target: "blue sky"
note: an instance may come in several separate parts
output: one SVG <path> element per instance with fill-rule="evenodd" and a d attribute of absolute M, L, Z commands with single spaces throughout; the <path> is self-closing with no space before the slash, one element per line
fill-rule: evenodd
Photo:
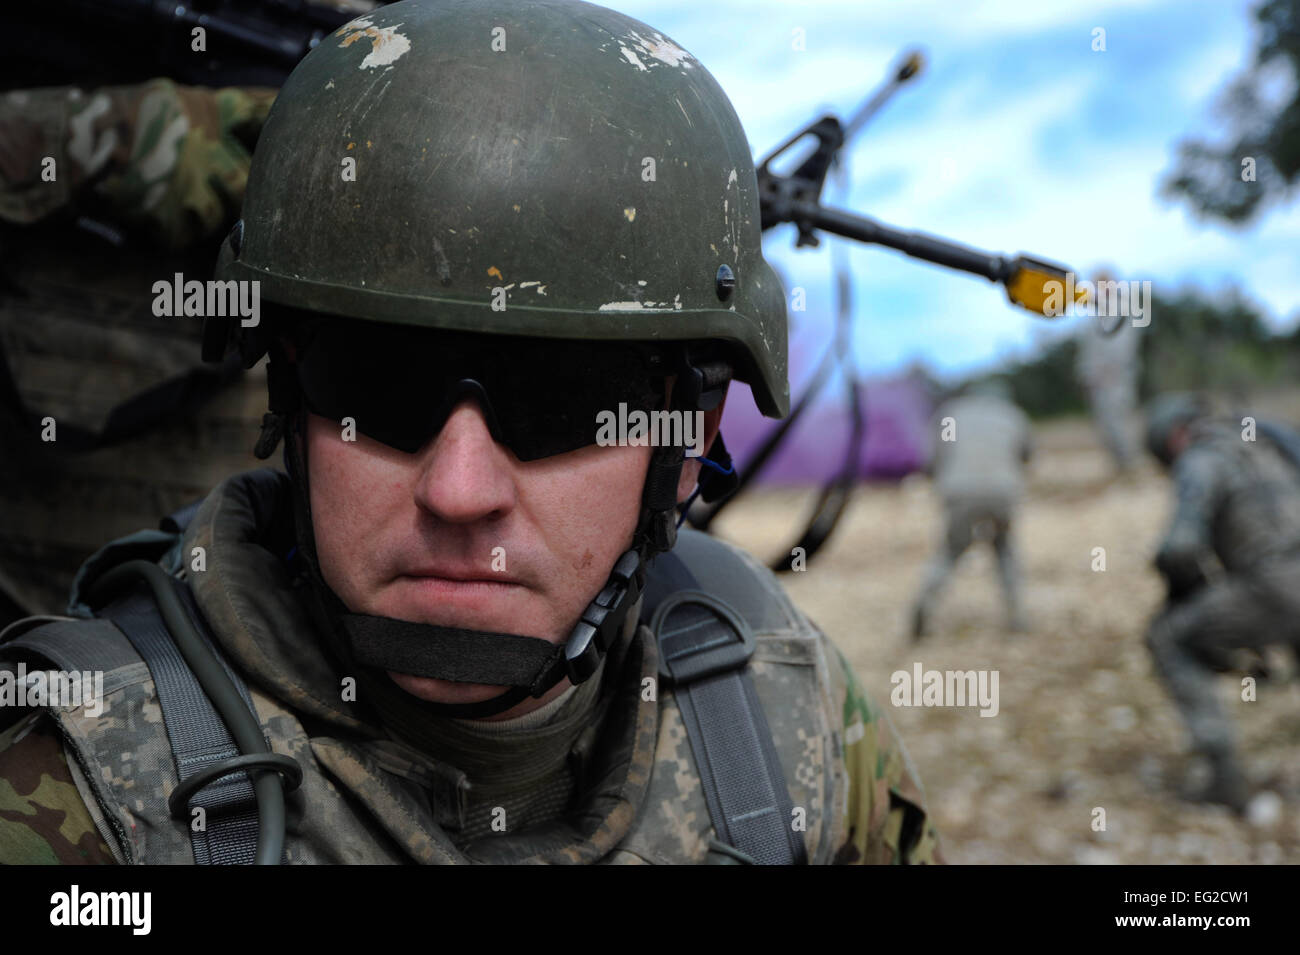
<path fill-rule="evenodd" d="M 827 190 L 830 201 L 889 224 L 932 233 L 999 253 L 1027 252 L 1066 264 L 1084 278 L 1106 264 L 1121 278 L 1152 281 L 1159 289 L 1191 282 L 1213 291 L 1237 284 L 1280 331 L 1300 320 L 1300 200 L 1274 207 L 1245 231 L 1197 221 L 1185 208 L 1158 198 L 1157 182 L 1171 164 L 1179 138 L 1191 133 L 1215 133 L 1214 95 L 1254 52 L 1253 0 L 848 0 L 604 0 L 666 34 L 698 58 L 729 93 L 758 157 L 826 111 L 846 117 L 907 47 L 920 46 L 926 55 L 926 70 L 901 90 L 852 145 L 848 198 Z M 886 373 L 919 358 L 948 378 L 1027 354 L 1063 327 L 1009 306 L 1000 287 L 881 249 L 848 243 L 856 307 L 855 355 L 861 370 Z M 764 249 L 788 285 L 807 289 L 808 312 L 794 316 L 793 349 L 815 351 L 828 332 L 833 308 L 830 250 L 794 250 L 791 226 L 769 232 Z M 1093 52 L 1093 30 L 1105 29 L 1106 51 Z M 794 29 L 803 28 L 806 50 L 793 50 Z"/>

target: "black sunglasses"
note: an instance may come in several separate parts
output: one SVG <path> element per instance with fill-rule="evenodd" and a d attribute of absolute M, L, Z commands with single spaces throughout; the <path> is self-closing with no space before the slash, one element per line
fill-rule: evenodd
<path fill-rule="evenodd" d="M 395 325 L 321 321 L 300 328 L 296 336 L 298 384 L 309 411 L 335 421 L 352 418 L 358 431 L 377 441 L 407 453 L 415 453 L 435 437 L 454 408 L 467 397 L 478 400 L 494 439 L 509 448 L 522 462 L 536 460 L 596 444 L 600 412 L 618 412 L 620 404 L 646 413 L 664 407 L 668 360 L 656 347 L 639 343 L 539 339 L 454 332 Z"/>

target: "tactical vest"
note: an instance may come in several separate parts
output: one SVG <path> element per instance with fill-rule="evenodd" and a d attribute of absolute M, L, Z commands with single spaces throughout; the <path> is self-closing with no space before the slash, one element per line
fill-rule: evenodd
<path fill-rule="evenodd" d="M 706 653 L 685 656 L 651 626 L 650 605 L 701 612 L 689 594 L 701 591 L 735 617 L 753 643 L 747 666 L 752 694 L 771 731 L 765 741 L 788 791 L 756 813 L 735 812 L 735 805 L 721 807 L 734 831 L 787 813 L 811 864 L 828 864 L 848 837 L 844 824 L 848 791 L 839 708 L 828 661 L 829 643 L 793 605 L 769 572 L 743 553 L 706 535 L 684 530 L 669 560 L 652 562 L 642 613 L 592 757 L 605 771 L 574 798 L 581 808 L 560 822 L 517 833 L 505 832 L 457 847 L 448 836 L 467 785 L 464 775 L 371 728 L 332 725 L 264 690 L 254 673 L 245 673 L 247 697 L 273 752 L 293 757 L 304 771 L 301 785 L 287 796 L 286 863 L 703 863 L 728 850 L 712 820 L 722 803 L 737 797 L 726 776 L 754 775 L 755 765 L 742 759 L 705 760 L 703 775 L 690 738 L 700 725 L 726 717 L 708 697 L 690 704 L 691 689 L 671 686 L 672 661 L 662 662 L 661 647 L 683 667 L 708 662 Z M 119 627 L 107 619 L 31 620 L 5 633 L 0 663 L 104 672 L 102 711 L 93 717 L 85 705 L 45 707 L 61 730 L 71 774 L 104 840 L 120 863 L 233 862 L 195 835 L 195 813 L 173 819 L 167 800 L 180 781 L 178 761 L 208 759 L 201 744 L 176 754 L 168 730 L 174 723 L 148 664 Z M 193 801 L 229 827 L 256 825 L 249 801 L 237 806 L 237 790 L 249 786 L 242 773 L 209 787 Z M 726 680 L 736 668 L 726 666 L 699 682 Z"/>

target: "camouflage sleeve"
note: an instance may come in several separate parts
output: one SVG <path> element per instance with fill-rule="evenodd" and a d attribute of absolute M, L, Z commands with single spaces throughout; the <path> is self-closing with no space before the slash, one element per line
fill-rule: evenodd
<path fill-rule="evenodd" d="M 183 248 L 219 234 L 235 214 L 244 193 L 252 148 L 277 91 L 263 88 L 211 89 L 179 85 L 165 78 L 141 84 L 85 90 L 67 87 L 12 91 L 0 98 L 0 220 L 19 225 L 36 223 L 60 212 L 90 214 L 145 235 L 166 248 Z"/>
<path fill-rule="evenodd" d="M 1226 463 L 1212 447 L 1194 445 L 1182 453 L 1175 463 L 1173 474 L 1176 501 L 1174 515 L 1156 556 L 1156 565 L 1174 590 L 1184 590 L 1196 585 L 1203 576 L 1203 560 L 1210 554 L 1212 547 L 1210 534 L 1225 484 L 1222 470 Z"/>
<path fill-rule="evenodd" d="M 47 716 L 38 712 L 23 718 L 0 734 L 0 864 L 114 864 L 114 857 L 99 834 L 71 776 L 58 732 Z"/>
<path fill-rule="evenodd" d="M 834 861 L 838 864 L 935 864 L 944 862 L 938 843 L 938 835 L 926 806 L 921 784 L 901 739 L 884 709 L 878 710 L 862 689 L 845 657 L 832 645 L 830 660 L 835 677 L 837 698 L 842 699 L 844 753 L 848 785 L 846 840 Z"/>

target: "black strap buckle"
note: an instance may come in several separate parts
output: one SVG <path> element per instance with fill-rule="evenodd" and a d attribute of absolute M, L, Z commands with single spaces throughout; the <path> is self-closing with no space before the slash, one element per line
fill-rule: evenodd
<path fill-rule="evenodd" d="M 718 406 L 725 395 L 734 372 L 730 362 L 722 357 L 713 354 L 697 361 L 689 345 L 684 347 L 678 358 L 676 370 L 677 378 L 673 388 L 673 407 L 691 411 L 697 410 L 708 411 Z"/>
<path fill-rule="evenodd" d="M 659 675 L 670 686 L 682 686 L 721 673 L 746 667 L 755 650 L 755 639 L 749 627 L 730 607 L 708 594 L 697 590 L 684 590 L 671 594 L 657 608 L 650 624 L 652 631 L 659 635 Z"/>
<path fill-rule="evenodd" d="M 625 605 L 630 607 L 639 597 L 641 589 L 641 562 L 636 550 L 629 550 L 622 555 L 616 563 L 605 587 L 588 606 L 571 632 L 565 646 L 564 657 L 565 667 L 570 680 L 575 685 L 584 682 L 594 674 L 605 654 L 617 638 L 627 614 L 616 612 Z"/>

